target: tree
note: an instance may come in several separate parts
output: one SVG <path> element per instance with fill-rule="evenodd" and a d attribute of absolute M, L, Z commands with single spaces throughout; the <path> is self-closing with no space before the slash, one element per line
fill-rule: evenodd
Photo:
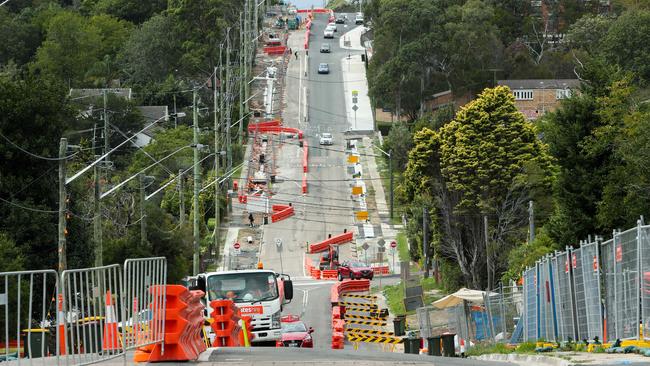
<path fill-rule="evenodd" d="M 99 0 L 92 6 L 94 13 L 102 13 L 109 14 L 116 17 L 136 24 L 143 23 L 156 14 L 166 9 L 167 1 L 163 0 L 137 1 L 139 0 Z"/>
<path fill-rule="evenodd" d="M 591 55 L 596 55 L 600 53 L 603 42 L 613 22 L 611 18 L 599 15 L 598 16 L 586 15 L 571 25 L 567 34 L 566 38 L 572 48 L 585 51 Z"/>
<path fill-rule="evenodd" d="M 5 37 L 2 43 L 0 43 L 0 64 L 6 64 L 12 59 L 16 64 L 21 66 L 30 61 L 41 42 L 41 38 L 38 28 L 33 24 L 28 16 L 10 13 L 4 7 L 0 7 L 0 31 Z"/>
<path fill-rule="evenodd" d="M 385 151 L 391 151 L 391 155 L 393 167 L 396 171 L 403 171 L 405 168 L 408 161 L 408 154 L 413 145 L 411 134 L 406 124 L 401 122 L 392 125 L 392 126 L 383 147 Z"/>
<path fill-rule="evenodd" d="M 611 26 L 603 42 L 603 52 L 607 61 L 621 66 L 626 70 L 634 72 L 638 77 L 646 82 L 650 81 L 650 11 L 646 10 L 640 10 L 638 11 L 628 11 L 621 15 Z"/>

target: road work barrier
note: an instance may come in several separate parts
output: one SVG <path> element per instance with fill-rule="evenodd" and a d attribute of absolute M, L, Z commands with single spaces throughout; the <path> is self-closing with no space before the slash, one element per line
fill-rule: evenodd
<path fill-rule="evenodd" d="M 309 49 L 309 39 L 310 31 L 308 28 L 305 33 L 304 45 L 304 49 L 307 50 Z"/>
<path fill-rule="evenodd" d="M 322 252 L 328 249 L 329 245 L 338 245 L 350 242 L 353 240 L 353 233 L 350 231 L 334 236 L 323 241 L 318 243 L 310 244 L 309 247 L 309 253 L 314 254 L 312 253 L 317 253 Z"/>
<path fill-rule="evenodd" d="M 351 319 L 347 319 L 347 316 L 346 319 L 346 323 L 349 324 L 363 325 L 372 326 L 386 326 L 387 322 L 386 321 L 378 320 L 367 320 Z"/>
<path fill-rule="evenodd" d="M 368 279 L 354 280 L 347 279 L 337 283 L 332 286 L 330 292 L 330 300 L 333 306 L 339 305 L 339 300 L 341 295 L 346 294 L 352 292 L 360 292 L 369 291 L 370 286 L 370 282 Z"/>
<path fill-rule="evenodd" d="M 386 320 L 387 316 L 378 316 L 366 315 L 362 315 L 346 313 L 346 319 L 350 319 L 367 320 Z"/>
<path fill-rule="evenodd" d="M 212 319 L 211 327 L 215 334 L 215 338 L 213 342 L 213 347 L 234 347 L 243 346 L 242 330 L 239 324 L 241 318 L 241 314 L 239 309 L 232 300 L 215 300 L 210 303 L 210 306 L 213 310 L 210 315 Z"/>
<path fill-rule="evenodd" d="M 370 311 L 371 310 L 375 310 L 379 307 L 375 304 L 371 303 L 348 302 L 349 301 L 339 301 L 338 305 L 343 306 L 349 307 L 366 308 Z"/>
<path fill-rule="evenodd" d="M 390 344 L 399 344 L 405 341 L 401 338 L 397 337 L 385 336 L 367 335 L 357 334 L 349 334 L 347 335 L 347 339 L 351 342 L 379 343 Z"/>
<path fill-rule="evenodd" d="M 303 173 L 302 186 L 301 184 L 302 192 L 303 194 L 307 194 L 308 192 L 307 178 L 307 174 L 305 173 Z"/>
<path fill-rule="evenodd" d="M 307 141 L 303 141 L 303 172 L 306 173 L 308 172 L 308 146 Z M 306 175 L 304 179 L 303 177 L 303 182 L 307 181 L 306 180 Z"/>
<path fill-rule="evenodd" d="M 260 123 L 252 125 L 254 127 L 249 126 L 249 132 L 255 131 L 261 133 L 272 133 L 276 134 L 281 133 L 286 133 L 296 135 L 299 139 L 303 139 L 303 131 L 299 129 L 290 127 L 285 127 L 278 124 L 274 124 L 264 125 Z"/>
<path fill-rule="evenodd" d="M 377 295 L 371 295 L 353 294 L 344 294 L 341 296 L 348 298 L 355 298 L 366 299 L 370 300 L 375 301 L 379 298 L 378 297 Z"/>
<path fill-rule="evenodd" d="M 373 273 L 376 274 L 389 274 L 389 267 L 387 266 L 378 266 L 376 267 L 372 267 Z"/>
<path fill-rule="evenodd" d="M 314 268 L 312 267 L 310 274 L 313 279 L 321 279 L 321 272 L 318 268 Z"/>
<path fill-rule="evenodd" d="M 338 276 L 338 271 L 336 270 L 322 270 L 321 273 L 321 278 L 324 279 L 332 280 L 336 280 Z"/>
<path fill-rule="evenodd" d="M 379 330 L 371 329 L 351 328 L 347 328 L 345 333 L 351 333 L 365 335 L 386 336 L 394 336 L 394 332 Z"/>
<path fill-rule="evenodd" d="M 274 223 L 282 220 L 293 215 L 294 215 L 294 208 L 290 205 L 273 205 L 272 207 L 273 213 L 271 217 L 271 222 Z"/>
<path fill-rule="evenodd" d="M 165 326 L 164 342 L 140 347 L 135 351 L 134 362 L 190 361 L 197 359 L 200 353 L 206 350 L 207 348 L 201 337 L 202 328 L 204 321 L 203 314 L 205 307 L 201 302 L 204 294 L 201 290 L 189 291 L 186 287 L 179 285 L 166 285 L 164 286 L 150 286 L 150 293 L 166 293 L 165 301 L 166 305 L 164 314 L 159 313 L 153 314 L 154 319 L 163 318 Z"/>
<path fill-rule="evenodd" d="M 273 55 L 284 54 L 286 50 L 286 46 L 272 46 L 268 47 L 264 47 L 263 49 L 266 54 Z"/>
<path fill-rule="evenodd" d="M 315 8 L 311 9 L 297 9 L 297 12 L 300 13 L 329 13 L 330 11 L 329 9 L 321 8 Z"/>
<path fill-rule="evenodd" d="M 270 121 L 265 121 L 254 123 L 250 123 L 248 126 L 248 131 L 249 133 L 257 131 L 264 132 L 260 130 L 263 128 L 272 127 L 280 127 L 281 125 L 281 121 L 279 120 L 272 120 Z"/>

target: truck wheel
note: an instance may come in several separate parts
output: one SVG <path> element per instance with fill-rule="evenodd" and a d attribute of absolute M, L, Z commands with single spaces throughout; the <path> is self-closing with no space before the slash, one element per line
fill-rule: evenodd
<path fill-rule="evenodd" d="M 350 272 L 349 276 L 351 280 L 354 280 L 354 277 L 352 272 Z"/>
<path fill-rule="evenodd" d="M 338 276 L 338 281 L 342 281 L 343 279 L 343 277 L 341 273 L 339 271 Z"/>

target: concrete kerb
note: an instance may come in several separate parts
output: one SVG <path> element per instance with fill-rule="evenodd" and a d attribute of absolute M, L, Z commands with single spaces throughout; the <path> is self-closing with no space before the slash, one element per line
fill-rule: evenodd
<path fill-rule="evenodd" d="M 538 355 L 505 354 L 488 354 L 469 358 L 485 361 L 501 361 L 510 362 L 518 365 L 535 366 L 567 366 L 574 365 L 574 363 L 564 359 L 553 357 Z"/>

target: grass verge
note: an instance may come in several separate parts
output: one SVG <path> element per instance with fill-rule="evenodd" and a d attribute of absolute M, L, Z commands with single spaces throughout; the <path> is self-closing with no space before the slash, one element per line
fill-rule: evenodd
<path fill-rule="evenodd" d="M 395 285 L 385 286 L 383 290 L 384 295 L 391 314 L 414 314 L 415 311 L 406 312 L 403 301 L 404 297 L 404 286 L 401 282 Z M 427 294 L 426 292 L 439 288 L 439 286 L 432 277 L 427 279 L 422 279 L 420 282 L 425 293 L 423 299 L 425 305 L 429 305 L 433 302 L 441 298 L 443 296 L 439 295 Z"/>

